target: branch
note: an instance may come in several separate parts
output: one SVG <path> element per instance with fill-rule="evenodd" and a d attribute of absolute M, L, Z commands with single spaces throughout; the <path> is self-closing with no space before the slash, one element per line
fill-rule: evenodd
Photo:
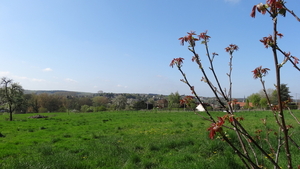
<path fill-rule="evenodd" d="M 287 109 L 288 107 L 288 112 L 292 115 L 297 122 L 299 124 L 300 124 L 299 120 L 297 118 L 292 112 L 288 106 Z"/>
<path fill-rule="evenodd" d="M 203 103 L 196 93 L 196 90 L 195 92 L 193 85 L 192 87 L 188 80 L 186 76 L 183 72 L 180 65 L 177 65 L 178 70 L 179 70 L 184 78 L 184 82 L 189 86 L 192 91 L 192 92 L 200 103 Z M 211 115 L 205 107 L 204 108 L 204 109 L 207 114 L 214 123 L 215 123 L 215 121 Z"/>
<path fill-rule="evenodd" d="M 283 2 L 282 5 L 286 11 L 287 11 L 297 19 L 297 21 L 299 21 L 300 23 L 300 18 L 291 10 L 288 9 L 284 4 Z"/>
<path fill-rule="evenodd" d="M 276 45 L 277 50 L 284 55 L 284 56 L 288 58 L 288 59 L 295 68 L 299 71 L 300 71 L 300 69 L 296 64 L 291 58 L 295 56 L 286 56 L 286 53 L 283 51 L 277 46 Z"/>

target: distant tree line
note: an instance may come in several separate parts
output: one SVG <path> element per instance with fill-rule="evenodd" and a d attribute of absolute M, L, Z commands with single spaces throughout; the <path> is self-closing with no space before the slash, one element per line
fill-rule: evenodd
<path fill-rule="evenodd" d="M 92 93 L 86 94 L 78 92 L 59 91 L 53 92 L 54 91 L 43 92 L 39 91 L 33 92 L 25 92 L 21 85 L 12 81 L 14 80 L 3 77 L 1 80 L 0 93 L 0 112 L 8 112 L 12 121 L 12 113 L 35 113 L 58 112 L 96 112 L 110 110 L 149 110 L 153 109 L 166 110 L 194 110 L 198 104 L 194 99 L 187 104 L 181 101 L 187 96 L 181 95 L 177 92 L 168 95 L 146 94 L 111 93 Z M 268 106 L 262 92 L 252 94 L 247 98 L 246 102 L 250 102 L 257 108 L 267 108 Z M 202 104 L 209 110 L 218 110 L 218 102 L 212 97 L 201 98 L 206 102 Z M 283 84 L 281 88 L 282 99 L 290 99 L 289 90 L 286 84 Z M 277 103 L 276 91 L 269 89 L 268 92 L 273 103 Z M 234 106 L 238 109 L 240 107 Z"/>
<path fill-rule="evenodd" d="M 12 81 L 14 80 L 3 77 L 1 80 L 0 93 L 0 112 L 9 112 L 12 120 L 12 113 L 35 113 L 58 112 L 96 112 L 110 110 L 149 110 L 153 109 L 172 110 L 192 109 L 194 110 L 198 103 L 195 102 L 187 104 L 182 104 L 181 100 L 185 97 L 176 92 L 169 95 L 145 94 L 112 93 L 101 93 L 87 94 L 64 91 L 53 91 L 43 92 L 39 91 L 33 92 L 25 92 L 21 85 Z"/>
<path fill-rule="evenodd" d="M 268 102 L 265 94 L 262 90 L 257 93 L 254 93 L 249 96 L 248 95 L 247 102 L 251 102 L 253 108 L 265 109 L 269 109 L 270 105 L 269 107 Z M 281 84 L 280 87 L 281 91 L 280 92 L 281 98 L 281 102 L 288 102 L 288 107 L 292 109 L 297 109 L 298 107 L 298 106 L 294 101 L 293 103 L 292 97 L 290 94 L 289 87 L 287 87 L 287 84 Z M 272 89 L 267 89 L 267 91 L 266 92 L 269 98 L 272 105 L 277 105 L 278 103 L 277 95 L 277 91 Z M 248 106 L 250 107 L 249 104 Z"/>
<path fill-rule="evenodd" d="M 169 109 L 169 110 L 182 108 L 185 106 L 179 103 L 182 97 L 178 92 L 169 94 L 169 96 L 152 94 L 138 94 L 100 93 L 85 95 L 72 92 L 62 91 L 42 93 L 39 91 L 25 94 L 24 90 L 20 84 L 14 83 L 12 79 L 3 78 L 1 79 L 0 94 L 0 112 L 9 112 L 12 120 L 12 113 L 35 113 L 58 112 L 96 112 L 110 110 L 132 110 Z"/>
<path fill-rule="evenodd" d="M 132 110 L 151 109 L 155 108 L 166 109 L 168 108 L 168 103 L 167 96 L 163 95 L 149 94 L 128 94 L 110 93 L 80 94 L 76 94 L 75 92 L 71 92 L 63 91 L 42 93 L 38 90 L 36 93 L 32 92 L 25 93 L 24 90 L 20 84 L 13 82 L 13 80 L 5 77 L 1 78 L 0 95 L 0 112 L 9 112 L 11 121 L 12 119 L 12 113 L 34 113 L 57 112 L 96 112 L 110 110 Z M 175 105 L 179 103 L 177 99 L 177 101 L 171 103 Z"/>

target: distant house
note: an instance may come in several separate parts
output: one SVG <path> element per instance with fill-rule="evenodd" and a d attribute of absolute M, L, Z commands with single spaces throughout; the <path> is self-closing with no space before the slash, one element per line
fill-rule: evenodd
<path fill-rule="evenodd" d="M 165 99 L 159 99 L 161 100 L 157 100 L 156 105 L 157 108 L 167 108 L 168 106 L 168 101 Z"/>
<path fill-rule="evenodd" d="M 244 108 L 245 104 L 246 106 L 246 102 L 238 102 L 234 103 L 239 105 L 241 109 Z M 253 105 L 250 101 L 249 103 L 249 106 L 252 107 L 253 107 Z"/>
<path fill-rule="evenodd" d="M 205 110 L 205 109 L 210 111 L 211 110 L 212 110 L 214 105 L 213 104 L 205 103 L 199 103 L 197 107 L 196 108 L 197 112 L 198 111 L 204 112 Z"/>
<path fill-rule="evenodd" d="M 201 111 L 199 112 L 204 112 L 205 110 L 202 104 L 200 103 L 196 108 L 196 110 Z"/>

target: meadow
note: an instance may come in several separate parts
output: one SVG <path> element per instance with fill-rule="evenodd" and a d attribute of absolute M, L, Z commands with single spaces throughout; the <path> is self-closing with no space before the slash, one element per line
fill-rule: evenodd
<path fill-rule="evenodd" d="M 116 111 L 112 112 L 84 113 L 44 113 L 39 115 L 48 116 L 48 118 L 33 119 L 27 118 L 37 114 L 14 114 L 14 121 L 7 121 L 8 114 L 0 115 L 0 168 L 9 169 L 18 168 L 27 169 L 84 169 L 107 168 L 122 168 L 126 169 L 157 168 L 167 169 L 172 168 L 196 168 L 200 169 L 219 168 L 244 168 L 243 165 L 227 144 L 221 140 L 217 138 L 213 140 L 209 139 L 207 128 L 210 127 L 210 122 L 203 120 L 193 112 L 161 111 Z M 260 129 L 264 130 L 263 122 L 259 119 L 266 118 L 268 123 L 274 122 L 273 115 L 268 111 L 252 111 L 248 112 L 236 112 L 237 116 L 242 116 L 246 119 L 242 122 L 252 133 Z M 291 116 L 287 115 L 287 122 L 293 126 L 294 138 L 296 142 L 300 143 L 300 126 L 293 120 Z M 292 146 L 294 164 L 300 164 L 299 150 L 294 146 Z M 230 139 L 235 139 L 233 131 L 226 131 Z M 223 112 L 213 112 L 213 116 L 222 116 Z M 294 113 L 300 119 L 300 111 Z M 268 164 L 261 164 L 267 167 Z"/>

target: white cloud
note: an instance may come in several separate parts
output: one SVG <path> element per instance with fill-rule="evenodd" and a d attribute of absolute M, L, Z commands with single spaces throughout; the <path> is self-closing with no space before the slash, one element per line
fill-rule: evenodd
<path fill-rule="evenodd" d="M 15 76 L 19 79 L 25 80 L 29 80 L 29 78 L 22 76 Z"/>
<path fill-rule="evenodd" d="M 65 81 L 73 83 L 74 83 L 78 82 L 70 78 L 66 78 Z"/>
<path fill-rule="evenodd" d="M 0 75 L 1 77 L 6 76 L 7 76 L 11 73 L 10 72 L 6 71 L 1 72 L 0 70 Z"/>
<path fill-rule="evenodd" d="M 38 82 L 44 82 L 45 80 L 44 79 L 40 79 L 32 78 L 31 81 Z"/>
<path fill-rule="evenodd" d="M 50 68 L 46 68 L 42 70 L 45 72 L 49 72 L 53 70 Z"/>
<path fill-rule="evenodd" d="M 119 84 L 118 83 L 117 87 L 122 88 L 128 88 L 128 86 L 123 86 Z"/>
<path fill-rule="evenodd" d="M 14 76 L 14 78 L 18 79 L 31 81 L 36 82 L 43 82 L 46 80 L 42 79 L 30 78 L 23 76 Z"/>

